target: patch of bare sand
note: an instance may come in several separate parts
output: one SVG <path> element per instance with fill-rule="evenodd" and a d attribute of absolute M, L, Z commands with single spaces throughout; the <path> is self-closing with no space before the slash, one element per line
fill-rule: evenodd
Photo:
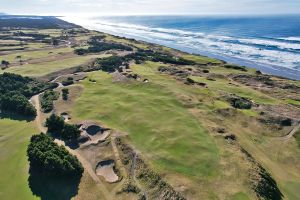
<path fill-rule="evenodd" d="M 112 160 L 107 160 L 99 162 L 96 168 L 96 174 L 103 177 L 107 182 L 112 183 L 117 182 L 119 178 L 115 172 L 114 170 L 115 162 Z"/>

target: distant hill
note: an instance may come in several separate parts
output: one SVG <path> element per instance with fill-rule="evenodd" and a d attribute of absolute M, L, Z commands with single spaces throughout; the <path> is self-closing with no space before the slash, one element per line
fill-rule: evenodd
<path fill-rule="evenodd" d="M 6 13 L 2 12 L 0 12 L 0 15 L 8 15 Z"/>
<path fill-rule="evenodd" d="M 75 28 L 79 27 L 79 26 L 62 20 L 52 16 L 37 16 L 17 15 L 8 15 L 4 14 L 4 15 L 0 13 L 0 29 L 6 28 L 8 27 L 13 29 L 26 28 L 32 28 L 49 29 L 54 28 L 52 29 L 59 28 Z"/>

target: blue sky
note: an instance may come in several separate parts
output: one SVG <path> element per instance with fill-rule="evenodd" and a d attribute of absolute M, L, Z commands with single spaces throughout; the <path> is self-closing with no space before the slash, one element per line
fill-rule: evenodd
<path fill-rule="evenodd" d="M 103 15 L 116 14 L 120 15 L 149 14 L 296 14 L 300 14 L 300 0 L 0 0 L 0 12 L 4 12 L 18 14 L 54 14 L 58 15 L 79 14 L 92 14 Z"/>

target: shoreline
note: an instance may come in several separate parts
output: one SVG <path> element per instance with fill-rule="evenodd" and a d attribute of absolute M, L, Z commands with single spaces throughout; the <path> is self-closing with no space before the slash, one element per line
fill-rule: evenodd
<path fill-rule="evenodd" d="M 66 20 L 66 17 L 58 17 L 58 18 L 67 22 L 75 24 L 89 30 L 96 31 L 120 37 L 124 37 L 128 39 L 134 39 L 141 42 L 145 42 L 150 44 L 163 46 L 187 53 L 202 56 L 206 56 L 212 58 L 218 59 L 224 61 L 228 63 L 234 64 L 247 67 L 248 68 L 253 68 L 258 70 L 265 74 L 282 77 L 285 78 L 295 80 L 300 80 L 300 71 L 297 70 L 284 67 L 256 62 L 251 61 L 239 58 L 232 57 L 225 55 L 220 55 L 212 53 L 205 51 L 201 51 L 190 48 L 179 46 L 174 44 L 170 44 L 166 42 L 156 43 L 152 41 L 145 39 L 140 39 L 142 38 L 132 36 L 125 33 L 114 33 L 112 32 L 99 30 L 97 27 L 90 25 L 86 25 L 78 24 L 75 22 L 71 20 L 71 21 Z"/>

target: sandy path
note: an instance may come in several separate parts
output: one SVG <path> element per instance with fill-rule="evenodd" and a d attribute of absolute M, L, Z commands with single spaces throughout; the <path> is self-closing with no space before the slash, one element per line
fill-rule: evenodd
<path fill-rule="evenodd" d="M 300 128 L 300 123 L 297 124 L 299 125 L 297 125 L 286 135 L 282 137 L 279 138 L 282 140 L 287 140 L 294 136 L 294 135 Z"/>
<path fill-rule="evenodd" d="M 35 119 L 36 126 L 37 126 L 40 131 L 45 133 L 47 131 L 46 127 L 43 126 L 43 121 L 41 116 L 42 116 L 41 110 L 40 106 L 39 97 L 40 94 L 33 96 L 30 100 L 36 109 L 37 113 L 37 115 Z"/>

